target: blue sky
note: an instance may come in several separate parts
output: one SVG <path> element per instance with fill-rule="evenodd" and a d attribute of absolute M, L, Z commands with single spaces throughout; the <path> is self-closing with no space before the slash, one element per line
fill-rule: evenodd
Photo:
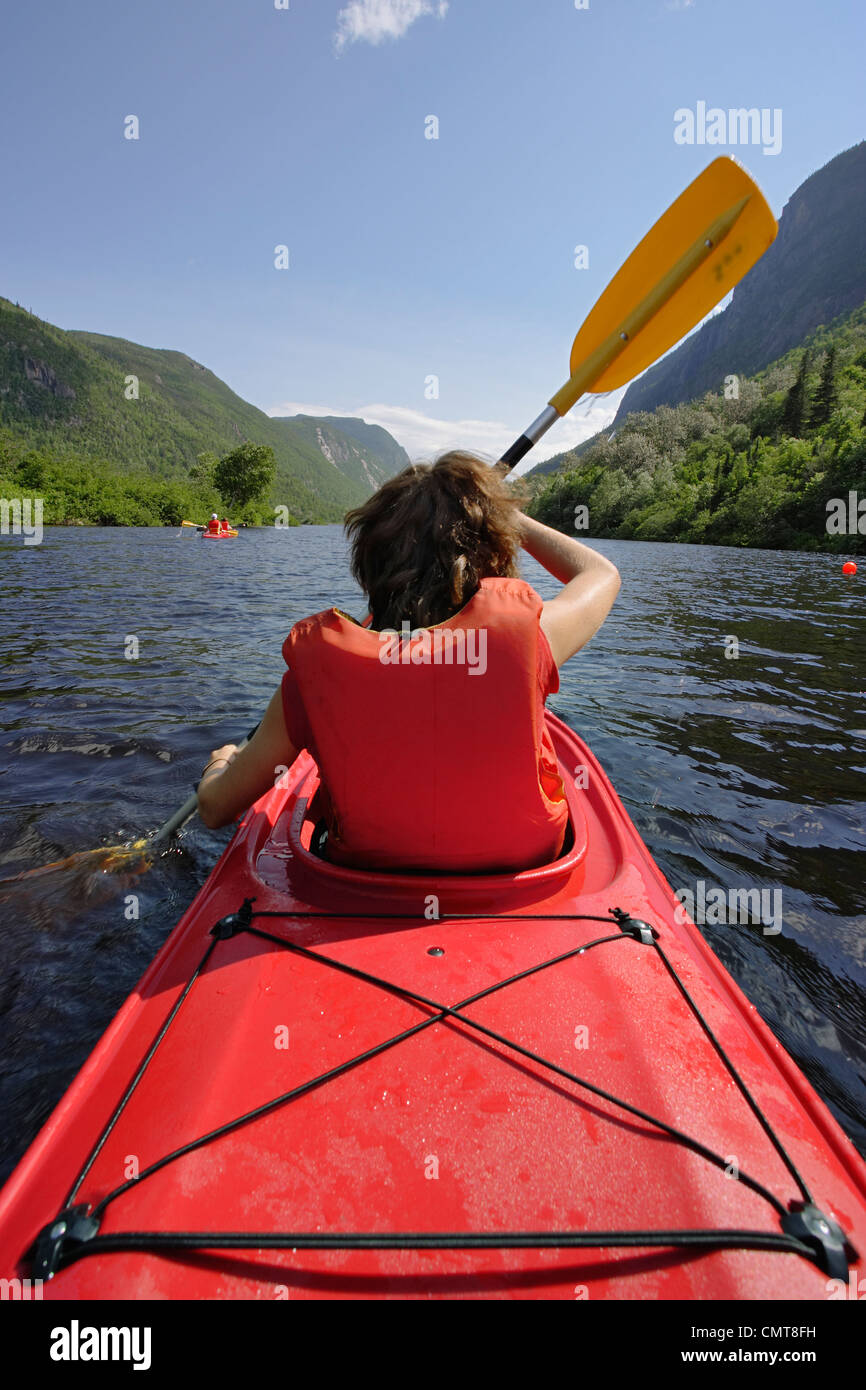
<path fill-rule="evenodd" d="M 386 426 L 416 458 L 461 444 L 494 458 L 529 424 L 566 377 L 571 338 L 613 272 L 669 202 L 717 153 L 734 153 L 757 178 L 776 214 L 807 175 L 864 136 L 862 0 L 587 0 L 409 0 L 239 0 L 149 0 L 145 6 L 97 0 L 55 2 L 7 7 L 3 22 L 4 213 L 0 222 L 0 292 L 54 323 L 186 352 L 267 413 L 355 414 Z M 676 144 L 674 112 L 702 102 L 725 109 L 744 106 L 781 112 L 781 147 Z M 527 462 L 532 464 L 586 437 L 612 417 L 621 394 L 580 407 L 553 429 Z M 275 269 L 275 247 L 289 247 L 289 269 Z M 589 269 L 573 266 L 578 243 L 589 249 Z M 124 139 L 125 118 L 138 117 L 139 139 Z M 430 115 L 438 118 L 438 140 L 424 138 Z"/>

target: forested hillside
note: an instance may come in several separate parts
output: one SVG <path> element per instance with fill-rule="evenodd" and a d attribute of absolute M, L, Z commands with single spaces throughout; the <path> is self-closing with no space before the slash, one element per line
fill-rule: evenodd
<path fill-rule="evenodd" d="M 531 510 L 540 520 L 577 535 L 866 553 L 866 304 L 862 306 L 812 334 L 802 348 L 788 353 L 756 376 L 732 379 L 726 387 L 686 404 L 630 414 L 619 428 L 599 436 L 577 454 L 564 455 L 559 472 L 537 482 Z M 850 492 L 856 492 L 853 531 L 849 515 Z M 840 503 L 845 503 L 845 524 L 841 522 Z"/>
<path fill-rule="evenodd" d="M 349 419 L 345 435 L 337 418 L 319 421 L 306 417 L 272 418 L 242 399 L 208 369 L 181 352 L 150 348 L 118 338 L 60 329 L 0 297 L 0 467 L 14 485 L 20 466 L 46 490 L 46 520 L 128 524 L 155 523 L 178 510 L 220 505 L 212 490 L 201 486 L 200 456 L 222 457 L 245 442 L 272 449 L 276 468 L 264 509 L 272 521 L 276 504 L 301 521 L 339 521 L 346 509 L 361 502 L 400 465 L 402 450 L 386 431 Z M 259 519 L 254 506 L 249 519 Z"/>

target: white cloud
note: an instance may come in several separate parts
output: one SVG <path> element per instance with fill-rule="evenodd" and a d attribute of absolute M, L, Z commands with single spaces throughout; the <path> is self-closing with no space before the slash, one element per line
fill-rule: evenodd
<path fill-rule="evenodd" d="M 267 409 L 266 413 L 271 416 L 303 414 L 317 416 L 352 416 L 383 427 L 400 443 L 414 461 L 429 460 L 451 448 L 465 448 L 494 463 L 530 422 L 506 424 L 500 421 L 467 418 L 456 420 L 437 418 L 406 407 L 379 403 L 345 409 L 318 404 L 286 402 Z M 518 475 L 553 455 L 574 447 L 608 425 L 614 416 L 625 390 L 621 389 L 603 396 L 590 397 L 551 429 L 515 471 Z"/>
<path fill-rule="evenodd" d="M 348 43 L 364 41 L 376 45 L 387 39 L 398 39 L 404 36 L 413 23 L 420 18 L 432 14 L 443 20 L 448 9 L 448 0 L 352 0 L 338 12 L 335 41 L 338 50 L 342 50 Z"/>

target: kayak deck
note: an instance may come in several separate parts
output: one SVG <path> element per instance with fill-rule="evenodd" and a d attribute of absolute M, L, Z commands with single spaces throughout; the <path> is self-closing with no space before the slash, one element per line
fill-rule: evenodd
<path fill-rule="evenodd" d="M 45 1298 L 482 1297 L 824 1299 L 861 1263 L 866 1240 L 866 1167 L 831 1115 L 689 921 L 677 921 L 675 900 L 597 762 L 575 734 L 548 715 L 562 769 L 588 768 L 588 787 L 569 794 L 575 835 L 556 865 L 520 874 L 478 877 L 361 874 L 317 861 L 309 849 L 318 773 L 307 754 L 252 808 L 215 870 L 0 1195 L 0 1273 L 39 1277 L 56 1264 Z M 57 1219 L 70 1205 L 98 1215 L 98 1231 L 80 1245 L 57 1234 Z M 810 1197 L 827 1221 L 829 1244 L 788 1213 Z"/>

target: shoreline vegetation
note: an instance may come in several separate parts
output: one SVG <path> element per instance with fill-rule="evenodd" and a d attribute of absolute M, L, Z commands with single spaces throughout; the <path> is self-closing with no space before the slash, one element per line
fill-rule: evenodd
<path fill-rule="evenodd" d="M 43 526 L 179 527 L 184 520 L 203 524 L 214 511 L 241 526 L 274 525 L 277 515 L 284 526 L 297 526 L 309 518 L 298 518 L 286 507 L 262 499 L 262 494 L 271 487 L 274 475 L 273 450 L 247 443 L 219 460 L 214 454 L 202 453 L 186 479 L 163 478 L 146 473 L 117 473 L 108 461 L 71 454 L 59 456 L 46 449 L 27 449 L 26 445 L 0 433 L 0 499 L 43 499 Z"/>
<path fill-rule="evenodd" d="M 834 553 L 866 554 L 866 304 L 810 335 L 805 344 L 750 378 L 729 376 L 719 393 L 709 393 L 689 403 L 629 414 L 615 431 L 605 431 L 560 458 L 558 470 L 528 477 L 534 490 L 528 509 L 533 517 L 560 530 L 583 537 L 693 543 Z"/>
<path fill-rule="evenodd" d="M 533 489 L 526 509 L 538 520 L 586 539 L 622 539 L 858 554 L 866 553 L 866 304 L 812 334 L 804 344 L 750 378 L 731 374 L 719 392 L 684 404 L 629 414 L 620 426 L 557 458 L 519 481 Z M 179 527 L 182 520 L 202 522 L 214 511 L 245 527 L 326 523 L 321 514 L 298 514 L 280 503 L 272 448 L 247 442 L 221 458 L 210 452 L 201 452 L 183 477 L 166 477 L 143 471 L 122 471 L 105 458 L 33 444 L 7 430 L 0 430 L 0 499 L 43 499 L 44 526 L 128 526 Z"/>

